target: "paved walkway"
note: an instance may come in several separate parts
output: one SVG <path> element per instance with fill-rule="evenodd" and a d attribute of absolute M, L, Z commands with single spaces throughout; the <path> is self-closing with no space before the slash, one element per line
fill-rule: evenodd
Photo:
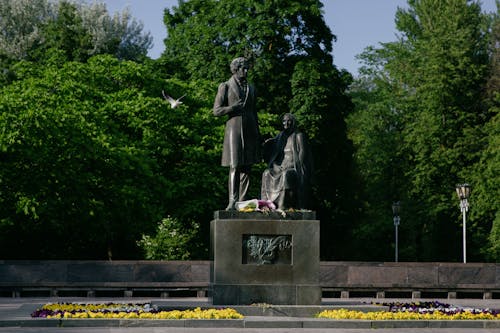
<path fill-rule="evenodd" d="M 39 319 L 31 318 L 30 314 L 42 305 L 49 302 L 85 302 L 89 303 L 122 302 L 138 303 L 143 302 L 151 302 L 170 307 L 181 306 L 209 306 L 208 299 L 200 298 L 163 299 L 115 298 L 111 299 L 95 298 L 0 298 L 0 332 L 30 332 L 45 333 L 52 332 L 127 333 L 190 332 L 209 333 L 242 332 L 246 333 L 263 332 L 269 333 L 302 332 L 322 333 L 326 332 L 337 333 L 342 332 L 357 333 L 374 332 L 389 333 L 401 332 L 408 333 L 414 332 L 465 333 L 479 332 L 483 333 L 490 332 L 500 333 L 500 321 L 384 321 L 334 320 L 317 319 L 302 315 L 284 316 L 269 311 L 267 316 L 253 315 L 248 315 L 242 320 L 139 320 L 93 319 L 72 319 L 59 320 Z M 397 301 L 404 302 L 412 300 L 370 299 L 323 299 L 323 306 L 327 307 L 346 306 L 358 306 L 362 303 L 368 305 L 373 301 L 384 302 Z M 500 300 L 456 299 L 458 300 L 439 300 L 443 302 L 461 306 L 481 308 L 500 309 Z M 291 313 L 308 313 L 308 307 L 295 307 L 303 308 L 304 312 L 296 310 Z"/>

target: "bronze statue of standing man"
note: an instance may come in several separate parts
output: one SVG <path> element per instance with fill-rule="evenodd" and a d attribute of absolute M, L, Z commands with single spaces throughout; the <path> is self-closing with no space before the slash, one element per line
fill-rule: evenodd
<path fill-rule="evenodd" d="M 244 58 L 240 57 L 235 59 L 231 63 L 230 68 L 233 75 L 228 81 L 219 85 L 218 91 L 214 103 L 213 112 L 215 116 L 227 116 L 224 139 L 223 152 L 221 166 L 229 166 L 229 178 L 228 182 L 229 198 L 229 203 L 226 210 L 234 210 L 236 201 L 245 201 L 249 185 L 249 176 L 252 165 L 260 161 L 260 136 L 257 113 L 255 106 L 255 94 L 254 87 L 247 82 L 247 74 L 249 67 L 248 61 Z"/>

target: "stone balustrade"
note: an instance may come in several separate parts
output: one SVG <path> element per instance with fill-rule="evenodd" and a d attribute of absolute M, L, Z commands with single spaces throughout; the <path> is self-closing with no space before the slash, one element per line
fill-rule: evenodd
<path fill-rule="evenodd" d="M 91 297 L 98 296 L 148 296 L 152 295 L 162 297 L 191 295 L 194 293 L 198 296 L 205 296 L 209 283 L 209 261 L 65 261 L 33 261 L 0 261 L 0 286 L 1 296 L 6 296 L 10 293 L 15 297 L 34 295 L 67 296 L 86 296 Z"/>
<path fill-rule="evenodd" d="M 80 296 L 97 297 L 104 296 L 147 297 L 206 296 L 209 287 L 210 261 L 58 261 L 54 260 L 42 261 L 0 260 L 0 297 L 48 296 Z M 401 262 L 397 263 L 385 262 L 328 262 L 322 261 L 320 265 L 319 279 L 324 297 L 350 298 L 357 297 L 400 298 L 500 298 L 500 263 L 433 263 Z"/>
<path fill-rule="evenodd" d="M 320 282 L 324 294 L 329 291 L 336 293 L 339 297 L 366 296 L 382 298 L 386 297 L 425 298 L 500 298 L 500 264 L 490 263 L 450 263 L 430 262 L 426 263 L 414 262 L 395 263 L 389 262 L 320 262 Z"/>

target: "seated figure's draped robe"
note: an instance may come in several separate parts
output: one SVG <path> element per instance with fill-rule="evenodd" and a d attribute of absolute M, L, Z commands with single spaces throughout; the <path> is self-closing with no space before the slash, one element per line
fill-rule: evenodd
<path fill-rule="evenodd" d="M 296 130 L 289 134 L 284 131 L 279 134 L 273 139 L 267 142 L 264 148 L 266 162 L 268 162 L 268 169 L 265 170 L 262 177 L 261 196 L 262 200 L 270 200 L 274 202 L 279 209 L 286 209 L 290 208 L 301 209 L 307 208 L 311 173 L 311 163 L 305 135 Z"/>

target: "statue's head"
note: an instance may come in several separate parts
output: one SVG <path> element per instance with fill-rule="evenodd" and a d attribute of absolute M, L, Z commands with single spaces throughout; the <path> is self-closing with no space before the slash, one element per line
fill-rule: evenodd
<path fill-rule="evenodd" d="M 232 73 L 235 74 L 237 73 L 239 69 L 245 67 L 248 71 L 248 61 L 243 57 L 240 57 L 236 58 L 231 62 L 230 67 Z"/>
<path fill-rule="evenodd" d="M 282 119 L 282 123 L 285 131 L 290 132 L 294 131 L 295 130 L 297 126 L 297 122 L 296 118 L 293 114 L 289 113 L 284 114 L 284 115 Z"/>

